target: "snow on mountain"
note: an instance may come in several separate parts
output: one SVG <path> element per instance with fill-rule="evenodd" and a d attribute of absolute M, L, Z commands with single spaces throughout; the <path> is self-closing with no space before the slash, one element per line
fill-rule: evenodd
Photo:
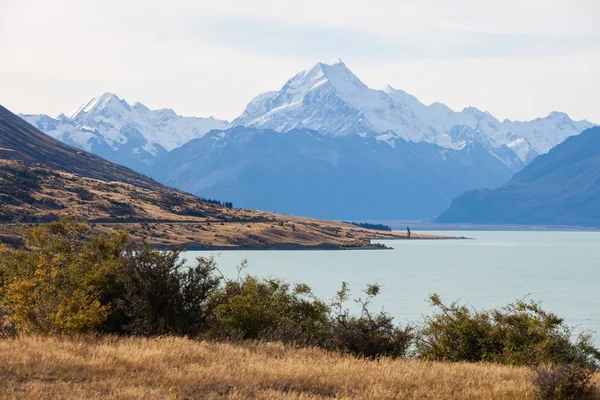
<path fill-rule="evenodd" d="M 170 109 L 151 110 L 142 104 L 138 102 L 131 106 L 124 100 L 119 99 L 115 94 L 106 93 L 101 96 L 93 99 L 81 106 L 73 112 L 65 115 L 76 126 L 89 130 L 96 130 L 104 137 L 113 142 L 122 143 L 127 137 L 127 131 L 135 129 L 147 140 L 146 150 L 152 152 L 153 145 L 159 145 L 168 150 L 178 147 L 192 139 L 200 137 L 210 130 L 217 129 L 225 129 L 229 124 L 225 121 L 218 120 L 212 117 L 208 118 L 186 117 L 180 116 Z"/>
<path fill-rule="evenodd" d="M 182 117 L 169 109 L 151 110 L 139 102 L 132 106 L 112 93 L 106 93 L 83 104 L 67 114 L 62 114 L 55 118 L 44 115 L 20 115 L 27 121 L 48 134 L 62 141 L 88 151 L 98 153 L 112 161 L 119 162 L 132 167 L 140 162 L 150 164 L 158 153 L 174 149 L 193 139 L 201 137 L 207 132 L 214 129 L 224 129 L 228 127 L 228 122 L 211 118 Z M 110 154 L 111 150 L 120 154 Z M 131 162 L 126 158 L 131 157 Z"/>
<path fill-rule="evenodd" d="M 424 142 L 438 145 L 446 149 L 461 150 L 474 143 L 478 144 L 515 171 L 566 139 L 594 125 L 586 121 L 573 121 L 564 113 L 553 112 L 549 116 L 526 122 L 500 121 L 489 113 L 470 106 L 457 113 L 439 102 L 427 106 L 405 91 L 388 86 L 383 90 L 370 89 L 339 60 L 331 62 L 319 63 L 289 79 L 280 90 L 264 93 L 251 100 L 242 114 L 231 123 L 211 118 L 181 117 L 171 109 L 151 110 L 139 102 L 131 105 L 109 92 L 82 104 L 74 110 L 54 118 L 43 115 L 21 115 L 26 120 L 57 139 L 95 153 L 112 161 L 143 170 L 145 165 L 153 164 L 159 154 L 175 149 L 213 129 L 223 130 L 233 126 L 244 126 L 286 132 L 294 129 L 305 128 L 317 131 L 327 136 L 357 135 L 365 139 L 376 138 L 393 146 L 398 138 L 416 143 Z"/>
<path fill-rule="evenodd" d="M 366 133 L 371 136 L 378 133 L 393 130 L 407 139 L 416 139 L 414 130 L 409 121 L 405 128 L 400 132 L 398 121 L 402 112 L 384 91 L 370 89 L 353 74 L 342 61 L 338 61 L 328 63 L 319 63 L 310 69 L 299 73 L 289 80 L 279 92 L 269 92 L 254 99 L 248 106 L 242 115 L 232 122 L 233 126 L 239 125 L 272 129 L 279 131 L 287 131 L 297 128 L 309 128 L 332 136 Z"/>
<path fill-rule="evenodd" d="M 586 121 L 571 121 L 566 114 L 554 113 L 547 117 L 526 122 L 499 121 L 489 113 L 470 106 L 457 113 L 439 102 L 426 106 L 415 97 L 403 91 L 388 86 L 383 90 L 371 89 L 352 73 L 341 60 L 330 63 L 318 63 L 310 69 L 298 73 L 277 92 L 268 92 L 253 99 L 241 116 L 233 121 L 232 126 L 245 126 L 271 129 L 282 132 L 298 128 L 309 128 L 331 136 L 349 135 L 374 136 L 391 144 L 395 136 L 414 142 L 427 142 L 451 149 L 461 149 L 471 142 L 476 142 L 487 148 L 491 153 L 516 170 L 568 137 L 594 125 Z"/>
<path fill-rule="evenodd" d="M 493 136 L 496 141 L 505 144 L 513 150 L 521 159 L 527 163 L 531 161 L 538 155 L 547 153 L 551 149 L 561 143 L 566 139 L 571 136 L 577 135 L 583 131 L 594 126 L 594 124 L 584 120 L 580 121 L 574 121 L 569 118 L 567 114 L 559 112 L 551 112 L 546 118 L 540 118 L 526 122 L 505 120 L 497 131 Z"/>

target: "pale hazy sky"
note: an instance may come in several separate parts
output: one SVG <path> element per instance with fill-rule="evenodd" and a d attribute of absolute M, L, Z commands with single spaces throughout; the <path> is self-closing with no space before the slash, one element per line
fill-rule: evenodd
<path fill-rule="evenodd" d="M 0 0 L 0 103 L 14 112 L 56 114 L 69 111 L 84 101 L 110 91 L 132 104 L 138 100 L 151 108 L 173 108 L 178 114 L 232 119 L 241 113 L 249 100 L 260 93 L 279 89 L 288 78 L 320 61 L 340 58 L 365 84 L 378 89 L 388 84 L 413 94 L 427 105 L 438 100 L 456 110 L 473 105 L 503 119 L 533 119 L 554 110 L 566 112 L 573 118 L 600 123 L 600 0 L 431 0 L 427 1 L 387 0 L 305 0 L 292 2 L 283 0 L 141 1 L 113 0 Z"/>

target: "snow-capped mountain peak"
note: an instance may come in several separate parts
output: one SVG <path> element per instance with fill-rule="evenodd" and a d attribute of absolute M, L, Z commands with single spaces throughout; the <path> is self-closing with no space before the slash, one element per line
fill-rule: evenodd
<path fill-rule="evenodd" d="M 554 111 L 550 112 L 547 118 L 551 119 L 560 123 L 569 123 L 573 121 L 570 118 L 566 113 L 562 112 L 561 112 Z"/>
<path fill-rule="evenodd" d="M 133 108 L 140 111 L 141 112 L 146 112 L 151 110 L 143 104 L 139 102 L 135 102 L 137 103 L 134 103 Z"/>
<path fill-rule="evenodd" d="M 296 104 L 302 100 L 308 93 L 317 89 L 321 86 L 327 84 L 341 95 L 345 95 L 349 97 L 368 88 L 365 84 L 358 79 L 346 66 L 341 60 L 333 62 L 319 62 L 311 68 L 298 73 L 285 84 L 279 93 L 282 101 L 286 101 L 288 105 Z"/>
<path fill-rule="evenodd" d="M 514 164 L 515 156 L 508 154 L 513 150 L 525 164 L 538 154 L 544 153 L 567 137 L 594 125 L 586 121 L 572 122 L 566 114 L 554 112 L 547 117 L 528 122 L 499 121 L 487 111 L 482 111 L 474 107 L 466 107 L 459 113 L 440 103 L 425 105 L 412 95 L 389 85 L 382 90 L 368 88 L 340 59 L 333 62 L 321 62 L 306 70 L 300 72 L 286 82 L 278 92 L 269 92 L 257 97 L 250 102 L 243 114 L 234 121 L 234 125 L 273 129 L 283 132 L 296 128 L 309 128 L 331 136 L 355 134 L 376 137 L 384 134 L 391 137 L 400 137 L 408 141 L 434 143 L 447 148 L 460 149 L 470 142 L 477 142 L 508 163 Z"/>
<path fill-rule="evenodd" d="M 79 115 L 91 112 L 95 109 L 100 109 L 106 107 L 110 103 L 120 103 L 121 100 L 113 93 L 106 92 L 102 95 L 98 97 L 93 98 L 87 102 L 82 103 L 79 107 L 65 114 L 66 117 L 70 119 L 76 119 Z"/>
<path fill-rule="evenodd" d="M 112 93 L 107 92 L 84 103 L 74 110 L 55 119 L 41 115 L 22 115 L 23 118 L 48 134 L 65 142 L 88 151 L 94 151 L 98 146 L 103 149 L 95 151 L 110 160 L 131 166 L 137 162 L 149 164 L 158 153 L 178 147 L 193 139 L 201 137 L 207 132 L 214 129 L 225 129 L 229 126 L 228 122 L 209 118 L 182 117 L 170 109 L 151 110 L 137 101 L 132 107 L 124 100 Z"/>
<path fill-rule="evenodd" d="M 286 131 L 296 128 L 308 128 L 330 135 L 367 134 L 373 136 L 379 132 L 393 130 L 395 109 L 393 101 L 382 91 L 371 89 L 352 73 L 342 61 L 330 63 L 319 62 L 309 69 L 300 72 L 286 82 L 278 93 L 269 92 L 252 100 L 242 115 L 235 120 L 233 125 L 268 128 L 280 131 Z"/>
<path fill-rule="evenodd" d="M 319 64 L 325 64 L 323 65 L 333 66 L 339 64 L 344 64 L 340 57 L 336 59 L 331 59 L 324 62 L 320 62 Z"/>

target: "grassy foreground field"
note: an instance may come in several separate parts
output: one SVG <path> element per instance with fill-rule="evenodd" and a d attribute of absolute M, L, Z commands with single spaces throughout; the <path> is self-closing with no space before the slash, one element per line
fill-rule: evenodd
<path fill-rule="evenodd" d="M 277 344 L 235 345 L 194 341 L 180 338 L 146 339 L 135 338 L 71 339 L 27 337 L 14 340 L 0 340 L 0 398 L 17 399 L 45 398 L 64 399 L 148 399 L 161 398 L 184 399 L 224 398 L 233 399 L 307 399 L 330 398 L 381 399 L 535 399 L 529 368 L 459 363 L 448 364 L 405 360 L 366 361 L 312 349 L 296 349 Z M 596 385 L 600 384 L 600 374 L 594 377 Z"/>

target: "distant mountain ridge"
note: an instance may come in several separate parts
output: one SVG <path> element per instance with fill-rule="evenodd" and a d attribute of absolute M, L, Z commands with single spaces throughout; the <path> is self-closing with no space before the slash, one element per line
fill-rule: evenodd
<path fill-rule="evenodd" d="M 223 131 L 213 131 L 166 154 L 148 173 L 157 180 L 201 196 L 215 198 L 226 198 L 240 206 L 296 215 L 344 219 L 428 218 L 444 210 L 453 198 L 466 190 L 483 187 L 497 187 L 509 179 L 514 172 L 475 141 L 459 150 L 442 148 L 436 144 L 408 142 L 401 138 L 395 138 L 392 146 L 373 137 L 364 138 L 356 135 L 331 137 L 308 129 L 295 129 L 282 133 L 267 129 L 248 128 L 239 126 Z"/>
<path fill-rule="evenodd" d="M 462 149 L 470 142 L 478 142 L 515 172 L 539 155 L 545 153 L 568 137 L 595 125 L 587 121 L 573 121 L 565 113 L 553 112 L 546 117 L 524 122 L 505 120 L 501 122 L 488 113 L 470 106 L 457 113 L 440 102 L 425 106 L 413 95 L 389 86 L 382 90 L 371 89 L 349 70 L 341 60 L 319 63 L 289 79 L 279 91 L 266 92 L 251 100 L 242 114 L 231 122 L 211 118 L 181 117 L 171 109 L 151 110 L 139 102 L 131 105 L 114 94 L 106 93 L 82 104 L 74 110 L 54 118 L 45 115 L 29 114 L 20 116 L 53 137 L 116 162 L 142 171 L 163 154 L 205 134 L 212 129 L 222 130 L 239 125 L 285 132 L 297 128 L 307 128 L 330 136 L 344 136 L 349 135 L 372 136 L 391 145 L 396 137 L 408 141 L 433 143 L 445 148 Z"/>
<path fill-rule="evenodd" d="M 516 171 L 537 156 L 546 152 L 566 138 L 594 125 L 586 121 L 573 121 L 564 113 L 552 113 L 546 117 L 527 122 L 499 121 L 490 114 L 470 106 L 458 113 L 438 102 L 428 106 L 419 102 L 415 96 L 389 86 L 384 90 L 375 90 L 370 88 L 351 72 L 341 60 L 327 63 L 318 63 L 310 69 L 300 72 L 286 82 L 280 91 L 263 93 L 251 101 L 242 115 L 232 122 L 232 127 L 237 125 L 271 129 L 284 132 L 296 128 L 306 128 L 318 131 L 323 134 L 335 136 L 356 134 L 376 137 L 387 142 L 396 136 L 408 141 L 433 143 L 445 148 L 462 149 L 469 141 L 478 141 L 492 153 Z M 450 134 L 451 130 L 458 127 L 463 133 L 458 137 Z M 522 162 L 519 166 L 509 152 L 514 152 Z"/>
<path fill-rule="evenodd" d="M 139 102 L 132 105 L 110 93 L 106 93 L 85 103 L 67 114 L 62 114 L 55 118 L 44 115 L 20 115 L 28 122 L 51 136 L 64 142 L 101 156 L 113 162 L 143 171 L 147 165 L 153 164 L 157 157 L 198 137 L 213 129 L 223 129 L 228 126 L 228 122 L 210 118 L 182 117 L 170 109 L 150 110 Z"/>
<path fill-rule="evenodd" d="M 570 137 L 547 153 L 540 156 L 519 172 L 507 183 L 494 190 L 481 190 L 468 192 L 456 198 L 448 209 L 437 218 L 436 222 L 451 223 L 478 223 L 482 224 L 493 223 L 590 226 L 600 226 L 600 127 L 594 127 L 586 130 L 579 135 Z"/>

